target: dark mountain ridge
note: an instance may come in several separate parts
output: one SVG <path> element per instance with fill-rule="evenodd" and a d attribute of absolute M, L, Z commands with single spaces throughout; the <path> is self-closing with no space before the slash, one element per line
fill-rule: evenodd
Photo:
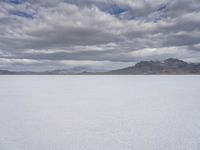
<path fill-rule="evenodd" d="M 184 61 L 172 58 L 170 58 L 163 61 L 142 61 L 133 66 L 126 68 L 115 70 L 106 73 L 111 74 L 200 74 L 200 63 L 188 63 Z"/>

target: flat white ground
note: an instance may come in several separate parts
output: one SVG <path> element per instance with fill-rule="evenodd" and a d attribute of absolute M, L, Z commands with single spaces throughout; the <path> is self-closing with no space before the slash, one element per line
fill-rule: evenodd
<path fill-rule="evenodd" d="M 0 150 L 200 150 L 200 76 L 0 76 Z"/>

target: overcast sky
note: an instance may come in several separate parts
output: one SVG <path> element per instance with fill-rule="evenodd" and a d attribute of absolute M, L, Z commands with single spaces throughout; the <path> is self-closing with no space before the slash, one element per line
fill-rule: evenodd
<path fill-rule="evenodd" d="M 48 70 L 79 67 L 83 67 L 89 70 L 106 70 L 119 68 L 129 66 L 141 60 L 162 60 L 171 57 L 177 58 L 189 61 L 200 61 L 200 0 L 0 0 L 0 69 L 19 70 Z"/>

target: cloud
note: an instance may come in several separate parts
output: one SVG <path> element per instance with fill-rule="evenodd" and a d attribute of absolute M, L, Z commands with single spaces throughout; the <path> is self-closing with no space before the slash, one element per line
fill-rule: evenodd
<path fill-rule="evenodd" d="M 170 57 L 175 57 L 188 60 L 190 56 L 195 61 L 199 59 L 200 43 L 200 3 L 196 0 L 163 0 L 159 1 L 155 0 L 117 0 L 113 1 L 107 0 L 78 0 L 74 1 L 70 0 L 46 0 L 42 1 L 36 0 L 0 0 L 0 59 L 8 64 L 0 67 L 5 69 L 6 65 L 10 69 L 14 68 L 27 69 L 32 69 L 36 70 L 40 68 L 50 69 L 48 66 L 53 66 L 53 68 L 68 68 L 75 66 L 76 62 L 99 62 L 97 63 L 87 63 L 83 66 L 102 68 L 110 69 L 114 66 L 123 67 L 140 60 L 159 59 L 164 59 Z M 70 61 L 73 63 L 57 63 L 62 61 Z M 29 64 L 25 63 L 25 60 L 30 60 Z M 77 63 L 81 66 L 84 63 Z"/>

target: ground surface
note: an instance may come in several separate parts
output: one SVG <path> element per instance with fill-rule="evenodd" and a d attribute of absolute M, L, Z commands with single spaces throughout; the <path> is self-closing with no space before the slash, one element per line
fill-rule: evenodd
<path fill-rule="evenodd" d="M 200 76 L 0 76 L 0 150 L 200 150 Z"/>

